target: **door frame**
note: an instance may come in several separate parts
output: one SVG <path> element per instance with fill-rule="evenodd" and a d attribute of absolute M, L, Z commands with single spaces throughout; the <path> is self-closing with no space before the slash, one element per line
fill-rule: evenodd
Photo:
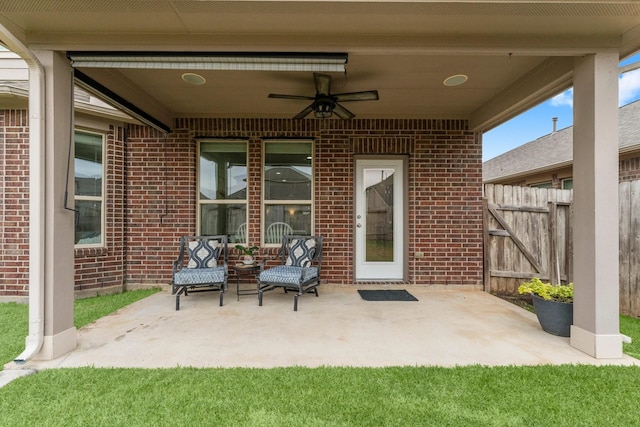
<path fill-rule="evenodd" d="M 409 277 L 409 175 L 409 157 L 406 155 L 354 155 L 352 168 L 353 178 L 353 191 L 352 220 L 353 262 L 352 260 L 352 274 L 354 282 L 399 282 L 397 281 L 407 282 Z M 403 243 L 403 247 L 401 250 L 402 258 L 402 279 L 358 279 L 356 275 L 357 252 L 357 233 L 356 229 L 357 219 L 356 201 L 357 189 L 357 164 L 359 160 L 401 160 L 402 164 L 402 194 L 403 214 L 400 220 L 401 224 Z"/>

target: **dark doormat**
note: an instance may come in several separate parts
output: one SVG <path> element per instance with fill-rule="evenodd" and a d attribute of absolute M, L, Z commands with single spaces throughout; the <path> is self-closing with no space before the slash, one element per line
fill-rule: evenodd
<path fill-rule="evenodd" d="M 363 299 L 367 301 L 419 301 L 414 296 L 405 290 L 358 290 L 358 292 Z"/>

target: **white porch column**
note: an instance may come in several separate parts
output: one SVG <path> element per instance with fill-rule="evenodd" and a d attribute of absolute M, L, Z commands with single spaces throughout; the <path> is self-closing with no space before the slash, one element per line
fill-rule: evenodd
<path fill-rule="evenodd" d="M 64 199 L 67 181 L 67 163 L 73 115 L 73 80 L 69 62 L 63 54 L 50 51 L 34 51 L 45 70 L 45 188 L 44 235 L 39 237 L 44 240 L 44 339 L 42 348 L 35 358 L 48 360 L 56 358 L 74 349 L 76 345 L 76 331 L 73 320 L 74 302 L 74 212 L 64 209 Z M 69 174 L 69 205 L 73 207 L 74 167 L 71 159 Z"/>
<path fill-rule="evenodd" d="M 574 71 L 574 128 L 573 141 L 574 163 L 573 169 L 574 183 L 574 280 L 575 284 L 574 323 L 571 329 L 570 345 L 596 358 L 622 358 L 622 337 L 619 332 L 619 288 L 618 171 L 618 52 L 607 52 L 589 55 L 576 59 Z"/>

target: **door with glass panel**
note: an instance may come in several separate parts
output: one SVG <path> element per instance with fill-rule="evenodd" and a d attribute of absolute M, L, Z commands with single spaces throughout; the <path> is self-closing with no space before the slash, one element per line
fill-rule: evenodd
<path fill-rule="evenodd" d="M 404 272 L 404 198 L 403 159 L 357 159 L 356 163 L 355 228 L 355 270 L 356 280 L 402 280 Z"/>

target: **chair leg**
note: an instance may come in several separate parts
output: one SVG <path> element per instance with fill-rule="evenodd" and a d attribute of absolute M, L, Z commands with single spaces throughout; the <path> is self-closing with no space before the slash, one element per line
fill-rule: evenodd
<path fill-rule="evenodd" d="M 294 311 L 297 311 L 298 309 L 298 297 L 299 295 L 297 294 L 295 295 L 294 296 Z"/>
<path fill-rule="evenodd" d="M 223 302 L 224 290 L 222 286 L 219 293 L 219 304 L 222 308 L 223 304 Z"/>
<path fill-rule="evenodd" d="M 259 290 L 258 294 L 258 298 L 259 306 L 262 306 L 263 291 L 261 290 Z"/>
<path fill-rule="evenodd" d="M 176 294 L 176 311 L 179 311 L 180 299 L 180 295 L 182 291 L 182 289 L 180 289 Z"/>

